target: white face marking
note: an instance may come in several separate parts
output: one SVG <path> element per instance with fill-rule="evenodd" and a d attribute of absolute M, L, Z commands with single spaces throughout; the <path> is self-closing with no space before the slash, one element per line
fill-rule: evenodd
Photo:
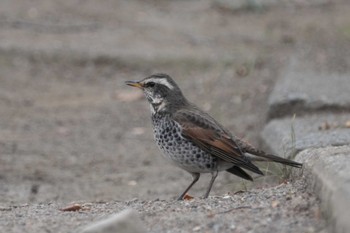
<path fill-rule="evenodd" d="M 154 105 L 150 104 L 150 109 L 152 114 L 156 114 L 155 113 L 163 111 L 163 108 L 164 110 L 166 106 L 165 102 L 161 102 L 163 103 L 160 103 L 160 105 Z"/>
<path fill-rule="evenodd" d="M 156 111 L 153 106 L 154 105 L 150 104 L 150 108 L 152 115 L 156 113 Z"/>
<path fill-rule="evenodd" d="M 163 100 L 164 99 L 158 96 L 154 96 L 156 97 L 152 98 L 152 104 L 160 104 Z"/>
<path fill-rule="evenodd" d="M 163 111 L 161 110 L 165 109 L 166 104 L 164 100 L 158 107 L 157 111 Z"/>
<path fill-rule="evenodd" d="M 156 98 L 152 98 L 150 103 L 150 107 L 152 114 L 156 114 L 155 113 L 163 110 L 163 108 L 164 110 L 166 106 L 166 102 L 163 98 L 157 97 Z"/>
<path fill-rule="evenodd" d="M 163 79 L 155 78 L 151 78 L 146 81 L 148 82 L 152 82 L 160 84 L 165 86 L 172 90 L 173 88 L 174 90 L 174 86 L 169 83 L 164 77 L 164 79 L 162 78 Z"/>

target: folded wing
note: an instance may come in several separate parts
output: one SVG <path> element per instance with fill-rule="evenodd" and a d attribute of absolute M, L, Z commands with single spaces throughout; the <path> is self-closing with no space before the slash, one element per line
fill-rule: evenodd
<path fill-rule="evenodd" d="M 237 144 L 224 130 L 214 119 L 206 117 L 207 118 L 202 117 L 201 115 L 194 112 L 187 112 L 190 110 L 183 110 L 176 113 L 174 119 L 182 128 L 182 135 L 190 140 L 200 148 L 208 153 L 221 159 L 226 162 L 231 163 L 236 166 L 246 169 L 259 174 L 263 175 L 262 171 L 257 167 L 246 157 Z"/>

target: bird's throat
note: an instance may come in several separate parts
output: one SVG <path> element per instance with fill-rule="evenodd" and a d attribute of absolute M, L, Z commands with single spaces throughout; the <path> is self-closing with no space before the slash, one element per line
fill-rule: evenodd
<path fill-rule="evenodd" d="M 150 106 L 152 114 L 154 114 L 164 111 L 166 109 L 166 105 L 165 101 L 162 101 L 158 102 L 154 102 L 150 104 Z"/>

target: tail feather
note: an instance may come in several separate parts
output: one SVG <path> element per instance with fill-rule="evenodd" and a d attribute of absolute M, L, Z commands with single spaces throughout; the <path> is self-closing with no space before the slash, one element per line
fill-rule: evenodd
<path fill-rule="evenodd" d="M 283 158 L 272 154 L 268 154 L 263 151 L 259 150 L 255 150 L 253 151 L 246 151 L 246 152 L 256 156 L 258 156 L 258 157 L 254 158 L 249 157 L 251 161 L 269 161 L 278 163 L 298 168 L 302 168 L 302 164 L 291 160 L 289 159 Z"/>
<path fill-rule="evenodd" d="M 287 159 L 277 156 L 270 154 L 265 154 L 260 156 L 264 157 L 267 158 L 267 159 L 272 161 L 275 162 L 286 165 L 298 168 L 302 168 L 303 165 L 300 163 Z"/>
<path fill-rule="evenodd" d="M 242 178 L 248 180 L 253 181 L 253 178 L 242 169 L 241 168 L 237 166 L 234 166 L 230 168 L 226 170 L 226 171 Z"/>
<path fill-rule="evenodd" d="M 251 161 L 270 161 L 275 162 L 286 165 L 298 168 L 302 168 L 302 164 L 288 159 L 284 158 L 271 154 L 269 154 L 261 150 L 259 150 L 254 147 L 247 142 L 235 137 L 234 139 L 240 147 L 243 152 L 246 153 L 257 156 L 258 157 L 251 158 L 253 157 L 248 156 Z"/>

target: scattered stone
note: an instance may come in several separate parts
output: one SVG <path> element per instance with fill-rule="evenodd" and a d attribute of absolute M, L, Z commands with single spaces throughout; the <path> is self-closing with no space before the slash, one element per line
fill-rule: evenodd
<path fill-rule="evenodd" d="M 113 215 L 108 218 L 102 220 L 91 224 L 84 229 L 78 232 L 83 233 L 116 233 L 114 232 L 123 233 L 144 233 L 147 231 L 146 230 L 137 213 L 137 212 L 131 209 L 129 209 Z"/>
<path fill-rule="evenodd" d="M 279 207 L 280 206 L 280 202 L 275 200 L 271 202 L 271 207 L 274 208 Z"/>
<path fill-rule="evenodd" d="M 145 133 L 146 129 L 143 127 L 134 127 L 131 131 L 132 134 L 135 135 L 141 135 Z"/>
<path fill-rule="evenodd" d="M 0 211 L 11 211 L 12 209 L 12 207 L 8 206 L 0 206 Z"/>
<path fill-rule="evenodd" d="M 128 183 L 129 186 L 136 186 L 137 184 L 138 183 L 134 180 L 130 180 Z"/>
<path fill-rule="evenodd" d="M 346 128 L 350 128 L 350 120 L 349 120 L 345 122 L 345 126 Z"/>

